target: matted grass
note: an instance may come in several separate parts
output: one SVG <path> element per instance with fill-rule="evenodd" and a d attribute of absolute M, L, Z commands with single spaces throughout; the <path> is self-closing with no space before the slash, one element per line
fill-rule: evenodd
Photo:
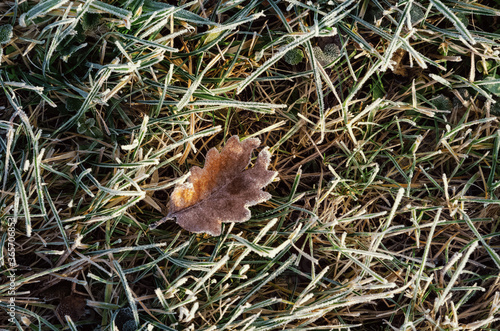
<path fill-rule="evenodd" d="M 1 233 L 0 328 L 27 330 L 114 330 L 329 330 L 496 330 L 500 324 L 499 241 L 500 202 L 499 123 L 500 5 L 491 1 L 261 1 L 179 1 L 127 0 L 84 1 L 5 1 L 0 4 L 0 111 Z M 258 137 L 274 153 L 270 169 L 280 172 L 276 180 L 266 188 L 274 198 L 252 209 L 252 220 L 242 224 L 225 223 L 221 237 L 191 234 L 171 221 L 152 231 L 148 226 L 164 216 L 169 197 L 176 183 L 184 181 L 192 165 L 202 166 L 208 149 L 221 146 L 231 136 Z"/>

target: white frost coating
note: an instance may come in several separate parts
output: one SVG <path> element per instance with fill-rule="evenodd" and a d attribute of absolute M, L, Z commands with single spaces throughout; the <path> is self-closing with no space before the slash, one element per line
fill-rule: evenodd
<path fill-rule="evenodd" d="M 439 76 L 432 73 L 431 74 L 430 72 L 429 77 L 444 85 L 448 87 L 451 87 L 451 84 L 445 79 Z"/>
<path fill-rule="evenodd" d="M 299 232 L 303 224 L 299 224 L 295 230 L 291 233 L 288 239 L 278 246 L 266 252 L 261 250 L 257 250 L 253 247 L 246 244 L 244 240 L 238 240 L 239 238 L 238 236 L 234 236 L 234 238 L 243 243 L 249 249 L 260 256 L 266 257 L 273 258 L 279 253 L 288 245 L 289 245 Z M 261 247 L 270 248 L 270 247 L 261 246 Z"/>
<path fill-rule="evenodd" d="M 182 322 L 184 319 L 186 315 L 186 318 L 189 314 L 189 310 L 183 306 L 181 306 L 180 308 L 179 306 L 178 320 Z"/>
<path fill-rule="evenodd" d="M 199 303 L 196 301 L 193 305 L 189 313 L 189 316 L 187 318 L 188 320 L 186 321 L 189 321 L 193 319 L 194 319 L 195 315 L 195 314 L 197 311 L 199 307 Z"/>
<path fill-rule="evenodd" d="M 42 87 L 29 85 L 24 82 L 4 82 L 4 85 L 9 86 L 32 90 L 40 93 L 44 91 L 44 88 Z"/>
<path fill-rule="evenodd" d="M 132 143 L 133 144 L 126 145 L 122 145 L 120 146 L 123 151 L 128 151 L 132 150 L 137 147 L 139 142 L 138 141 L 137 139 L 134 139 Z"/>
<path fill-rule="evenodd" d="M 25 170 L 25 172 L 29 170 L 30 163 L 29 159 L 26 159 L 24 163 L 23 170 L 24 172 Z"/>
<path fill-rule="evenodd" d="M 259 233 L 253 242 L 256 243 L 275 225 L 278 220 L 278 218 L 274 218 L 265 225 Z"/>
<path fill-rule="evenodd" d="M 32 8 L 26 13 L 22 14 L 19 19 L 19 23 L 21 27 L 25 27 L 27 26 L 26 21 L 27 21 L 26 16 L 28 16 L 28 21 L 32 21 L 35 18 L 44 16 L 51 11 L 61 7 L 62 6 L 68 2 L 70 0 L 60 0 L 59 2 L 52 6 L 47 7 L 45 3 L 43 1 L 39 3 Z"/>
<path fill-rule="evenodd" d="M 26 27 L 25 16 L 26 18 L 26 13 L 23 13 L 19 18 L 19 25 L 22 27 Z"/>
<path fill-rule="evenodd" d="M 184 306 L 179 307 L 179 321 L 184 322 L 184 323 L 189 322 L 194 319 L 196 313 L 199 307 L 199 304 L 196 300 L 193 305 L 191 309 L 192 310 L 189 310 Z"/>
<path fill-rule="evenodd" d="M 294 306 L 300 306 L 309 300 L 314 297 L 314 293 L 310 293 L 306 295 L 302 298 L 296 302 Z"/>
<path fill-rule="evenodd" d="M 75 239 L 73 247 L 78 248 L 82 248 L 82 242 L 83 236 L 81 234 L 77 234 Z"/>
<path fill-rule="evenodd" d="M 196 286 L 193 290 L 193 291 L 195 294 L 204 283 L 205 285 L 206 280 L 210 277 L 224 265 L 229 260 L 229 256 L 227 255 L 220 260 L 220 261 L 214 265 L 212 269 L 201 279 L 199 280 L 197 285 Z"/>
<path fill-rule="evenodd" d="M 256 62 L 260 61 L 264 54 L 264 51 L 262 50 L 257 52 L 256 52 L 254 57 L 255 61 L 258 61 Z"/>
<path fill-rule="evenodd" d="M 472 243 L 464 255 L 451 278 L 450 279 L 445 289 L 435 300 L 434 311 L 437 312 L 440 307 L 450 298 L 450 292 L 459 276 L 461 275 L 466 263 L 468 262 L 470 256 L 478 246 L 478 241 L 474 241 L 476 242 Z"/>
<path fill-rule="evenodd" d="M 239 271 L 239 275 L 242 276 L 248 271 L 250 267 L 249 264 L 244 264 L 246 265 L 243 265 L 241 269 Z"/>

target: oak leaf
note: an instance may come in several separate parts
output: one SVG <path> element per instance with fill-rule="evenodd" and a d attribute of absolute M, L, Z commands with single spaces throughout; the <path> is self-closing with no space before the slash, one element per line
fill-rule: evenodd
<path fill-rule="evenodd" d="M 152 229 L 169 219 L 175 219 L 180 226 L 189 231 L 199 233 L 207 233 L 214 236 L 221 235 L 221 222 L 243 222 L 249 220 L 251 215 L 249 207 L 265 201 L 271 198 L 270 194 L 261 189 L 270 183 L 278 172 L 267 170 L 271 156 L 267 148 L 259 152 L 254 167 L 244 170 L 249 165 L 252 151 L 260 145 L 260 139 L 252 138 L 240 142 L 238 136 L 232 136 L 220 153 L 214 148 L 210 149 L 206 156 L 205 168 L 195 166 L 190 169 L 191 174 L 187 182 L 175 186 L 169 205 L 169 212 L 167 216 L 153 225 Z"/>

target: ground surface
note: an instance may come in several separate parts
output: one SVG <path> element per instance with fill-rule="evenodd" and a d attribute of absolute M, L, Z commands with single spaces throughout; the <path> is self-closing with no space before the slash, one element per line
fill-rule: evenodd
<path fill-rule="evenodd" d="M 500 325 L 499 240 L 500 203 L 499 124 L 500 4 L 496 1 L 235 1 L 89 1 L 3 1 L 0 5 L 0 131 L 1 217 L 0 328 L 27 330 L 113 330 L 157 329 L 162 330 L 494 330 Z M 206 152 L 214 147 L 220 150 L 232 135 L 260 138 L 259 152 L 267 145 L 273 156 L 269 168 L 279 174 L 265 189 L 273 198 L 250 208 L 253 217 L 245 223 L 223 223 L 222 236 L 190 233 L 171 220 L 152 230 L 148 227 L 168 213 L 168 202 L 176 184 L 185 181 L 191 167 L 204 165 Z"/>

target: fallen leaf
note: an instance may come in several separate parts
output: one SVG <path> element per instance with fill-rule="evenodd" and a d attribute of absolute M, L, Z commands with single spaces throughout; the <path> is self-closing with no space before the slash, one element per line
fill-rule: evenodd
<path fill-rule="evenodd" d="M 245 169 L 250 162 L 251 154 L 254 149 L 260 145 L 260 139 L 252 138 L 240 142 L 238 136 L 232 136 L 220 153 L 213 147 L 207 154 L 204 169 L 196 166 L 190 169 L 191 174 L 187 182 L 175 186 L 169 205 L 169 212 L 167 216 L 153 225 L 152 229 L 169 219 L 175 219 L 180 226 L 189 231 L 199 233 L 206 233 L 216 236 L 221 235 L 221 222 L 243 222 L 249 220 L 251 215 L 249 207 L 270 199 L 271 195 L 261 189 L 270 183 L 278 172 L 267 170 L 271 156 L 267 147 L 260 152 L 253 168 Z"/>

